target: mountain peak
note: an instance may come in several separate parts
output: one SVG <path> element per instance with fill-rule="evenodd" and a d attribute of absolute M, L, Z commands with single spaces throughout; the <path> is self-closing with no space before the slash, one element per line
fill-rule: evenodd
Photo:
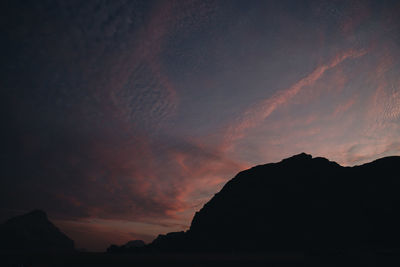
<path fill-rule="evenodd" d="M 18 216 L 12 218 L 0 225 L 0 248 L 4 249 L 19 250 L 72 250 L 74 246 L 74 242 L 63 233 L 50 221 L 49 221 L 45 212 L 41 210 L 35 210 L 28 213 Z"/>
<path fill-rule="evenodd" d="M 34 210 L 24 215 L 21 216 L 23 216 L 36 218 L 47 219 L 47 214 L 43 210 L 37 209 L 35 210 Z"/>
<path fill-rule="evenodd" d="M 304 160 L 311 160 L 313 158 L 312 155 L 308 154 L 304 152 L 297 154 L 290 157 L 282 160 L 282 161 L 295 160 L 303 161 Z"/>
<path fill-rule="evenodd" d="M 149 249 L 167 250 L 173 248 L 178 250 L 225 251 L 300 251 L 322 247 L 331 248 L 344 248 L 363 245 L 371 248 L 386 246 L 399 247 L 400 234 L 398 210 L 400 205 L 398 174 L 400 163 L 400 157 L 384 158 L 364 165 L 352 167 L 343 167 L 336 163 L 325 158 L 312 156 L 304 152 L 275 163 L 260 165 L 241 172 L 231 180 L 208 202 L 194 216 L 189 231 L 176 235 L 165 235 L 150 244 Z"/>

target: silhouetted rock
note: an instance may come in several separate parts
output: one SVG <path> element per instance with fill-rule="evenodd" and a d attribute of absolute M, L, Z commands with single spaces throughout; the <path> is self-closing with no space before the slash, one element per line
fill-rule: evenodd
<path fill-rule="evenodd" d="M 180 251 L 186 248 L 182 245 L 188 243 L 186 232 L 182 231 L 180 232 L 174 232 L 168 233 L 165 235 L 160 234 L 148 247 L 151 250 L 159 250 L 170 252 L 176 251 Z"/>
<path fill-rule="evenodd" d="M 53 224 L 48 219 L 46 213 L 40 210 L 36 210 L 26 214 L 12 218 L 0 225 L 0 249 L 13 250 L 73 250 L 74 246 L 74 242 L 64 234 Z"/>
<path fill-rule="evenodd" d="M 324 158 L 314 158 L 310 155 L 303 153 L 274 163 L 257 166 L 239 173 L 222 188 L 194 217 L 190 228 L 187 232 L 173 233 L 160 236 L 147 246 L 149 250 L 172 251 L 309 251 L 315 249 L 332 249 L 400 247 L 400 157 L 386 157 L 361 166 L 343 167 Z"/>
<path fill-rule="evenodd" d="M 113 244 L 108 248 L 107 247 L 107 252 L 112 253 L 119 253 L 124 252 L 122 253 L 128 252 L 140 250 L 142 248 L 146 245 L 144 241 L 140 240 L 132 240 L 123 245 L 120 246 Z"/>
<path fill-rule="evenodd" d="M 134 248 L 143 247 L 145 246 L 145 242 L 141 240 L 133 240 L 128 242 L 124 245 L 127 249 Z"/>
<path fill-rule="evenodd" d="M 107 248 L 107 252 L 110 253 L 117 253 L 122 252 L 122 250 L 121 246 L 115 245 L 117 244 L 112 244 Z"/>

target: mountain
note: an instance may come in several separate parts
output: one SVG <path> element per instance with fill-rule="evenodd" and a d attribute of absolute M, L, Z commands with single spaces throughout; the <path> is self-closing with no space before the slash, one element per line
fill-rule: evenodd
<path fill-rule="evenodd" d="M 320 157 L 314 158 L 310 155 L 303 153 L 278 162 L 257 166 L 239 173 L 224 186 L 194 217 L 188 231 L 161 235 L 146 247 L 150 250 L 170 251 L 307 251 L 315 249 L 386 248 L 400 248 L 400 157 L 387 157 L 360 166 L 350 167 L 343 167 L 336 163 Z"/>
<path fill-rule="evenodd" d="M 123 245 L 119 246 L 114 244 L 110 245 L 111 246 L 107 248 L 107 252 L 114 253 L 128 252 L 137 250 L 142 248 L 146 245 L 144 241 L 142 240 L 132 240 Z"/>
<path fill-rule="evenodd" d="M 74 241 L 69 238 L 58 229 L 54 224 L 49 221 L 45 212 L 40 210 L 35 210 L 26 214 L 12 218 L 0 225 L 0 249 L 13 250 L 74 250 Z"/>

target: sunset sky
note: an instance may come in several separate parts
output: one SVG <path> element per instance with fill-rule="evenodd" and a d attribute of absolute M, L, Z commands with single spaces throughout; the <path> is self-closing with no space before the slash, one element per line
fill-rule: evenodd
<path fill-rule="evenodd" d="M 187 229 L 195 212 L 239 171 L 255 165 L 279 161 L 284 158 L 302 152 L 327 158 L 345 166 L 358 165 L 384 156 L 400 154 L 400 1 L 223 1 L 194 0 L 170 1 L 7 1 L 0 3 L 1 51 L 0 75 L 2 131 L 0 198 L 0 220 L 39 208 L 45 210 L 53 222 L 76 242 L 76 247 L 102 251 L 112 243 L 121 244 L 133 239 L 152 240 L 159 234 Z"/>

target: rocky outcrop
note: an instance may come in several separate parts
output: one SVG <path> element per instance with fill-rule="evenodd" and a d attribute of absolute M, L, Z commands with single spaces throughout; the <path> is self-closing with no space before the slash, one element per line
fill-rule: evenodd
<path fill-rule="evenodd" d="M 145 242 L 141 240 L 132 240 L 123 245 L 119 246 L 114 244 L 107 248 L 107 252 L 112 253 L 123 253 L 140 250 L 141 249 L 145 247 Z"/>
<path fill-rule="evenodd" d="M 74 250 L 74 242 L 64 234 L 52 223 L 48 219 L 46 213 L 40 210 L 36 210 L 26 214 L 12 218 L 0 225 L 0 249 L 9 250 Z"/>
<path fill-rule="evenodd" d="M 361 166 L 343 167 L 336 163 L 323 158 L 314 158 L 310 155 L 303 153 L 277 163 L 273 163 L 257 166 L 239 173 L 222 188 L 194 217 L 189 230 L 178 234 L 169 234 L 159 237 L 147 247 L 152 250 L 207 251 L 300 251 L 321 248 L 400 247 L 400 157 L 386 157 Z"/>

